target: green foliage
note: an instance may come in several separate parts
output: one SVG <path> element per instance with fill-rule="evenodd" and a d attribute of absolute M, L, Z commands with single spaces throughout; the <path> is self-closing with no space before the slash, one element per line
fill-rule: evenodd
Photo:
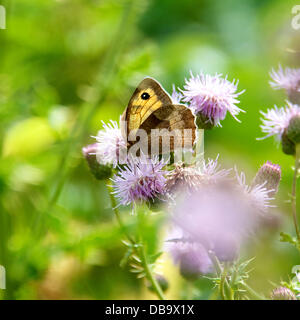
<path fill-rule="evenodd" d="M 253 289 L 248 286 L 247 281 L 249 278 L 249 274 L 252 270 L 249 270 L 249 265 L 253 260 L 253 258 L 249 260 L 243 261 L 236 261 L 232 264 L 225 263 L 221 264 L 218 260 L 216 256 L 213 257 L 215 267 L 217 271 L 215 277 L 206 277 L 211 280 L 212 280 L 216 288 L 218 288 L 220 298 L 224 300 L 228 300 L 251 299 L 249 298 L 262 300 L 260 299 L 266 299 L 265 298 L 256 293 Z"/>
<path fill-rule="evenodd" d="M 296 247 L 299 251 L 300 249 L 300 245 L 299 241 L 296 237 L 292 237 L 291 235 L 284 232 L 281 232 L 280 235 L 280 241 L 283 242 L 289 243 Z"/>
<path fill-rule="evenodd" d="M 205 134 L 205 157 L 215 157 L 220 153 L 220 162 L 229 167 L 235 164 L 251 176 L 266 159 L 280 164 L 284 171 L 278 201 L 285 230 L 289 231 L 290 204 L 285 204 L 291 181 L 291 157 L 286 156 L 276 147 L 271 139 L 259 142 L 254 139 L 261 136 L 259 125 L 259 110 L 284 103 L 284 95 L 268 88 L 268 71 L 279 62 L 292 66 L 297 64 L 296 56 L 285 49 L 294 48 L 297 39 L 290 29 L 290 3 L 279 0 L 253 1 L 190 0 L 186 1 L 114 0 L 75 1 L 14 0 L 1 2 L 7 7 L 7 30 L 0 30 L 0 119 L 1 149 L 0 184 L 0 264 L 5 266 L 7 274 L 7 289 L 0 292 L 2 299 L 100 299 L 145 298 L 140 283 L 127 269 L 118 266 L 131 263 L 136 249 L 124 246 L 119 240 L 124 238 L 111 209 L 105 181 L 97 181 L 90 174 L 81 152 L 82 146 L 95 142 L 91 138 L 101 127 L 101 120 L 118 120 L 138 82 L 147 75 L 157 78 L 170 93 L 173 84 L 181 87 L 190 70 L 196 73 L 200 71 L 228 74 L 228 79 L 239 78 L 239 88 L 247 90 L 241 97 L 241 107 L 247 111 L 241 117 L 242 125 L 228 117 L 222 124 L 223 128 L 211 130 Z M 262 244 L 255 252 L 256 257 L 251 286 L 266 293 L 270 290 L 266 278 L 275 281 L 290 271 L 290 265 L 297 264 L 298 254 L 278 241 L 278 231 L 266 235 Z M 165 232 L 165 218 L 159 211 L 150 217 L 144 216 L 141 223 L 147 259 L 153 264 L 158 257 Z M 137 235 L 138 226 L 136 217 L 131 215 L 129 208 L 122 208 L 121 213 L 126 229 L 133 235 Z M 211 287 L 203 279 L 198 281 L 197 294 L 189 297 L 209 298 Z M 182 295 L 178 280 L 175 297 Z M 295 244 L 293 238 L 284 236 L 285 241 Z M 280 43 L 285 43 L 287 47 L 276 47 Z"/>

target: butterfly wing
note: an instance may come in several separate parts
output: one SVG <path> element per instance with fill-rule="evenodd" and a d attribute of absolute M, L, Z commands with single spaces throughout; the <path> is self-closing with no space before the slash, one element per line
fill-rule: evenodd
<path fill-rule="evenodd" d="M 136 130 L 140 128 L 141 125 L 153 112 L 162 107 L 172 104 L 172 101 L 170 97 L 161 86 L 158 82 L 151 78 L 145 78 L 138 86 L 132 96 L 130 100 L 127 108 L 125 112 L 124 119 L 127 124 L 127 134 L 132 130 Z"/>
<path fill-rule="evenodd" d="M 193 146 L 196 138 L 196 132 L 195 117 L 190 109 L 183 105 L 177 104 L 179 105 L 170 105 L 162 107 L 155 111 L 144 121 L 140 127 L 140 129 L 144 129 L 148 135 L 149 150 L 151 146 L 151 141 L 149 138 L 151 134 L 151 129 L 158 129 L 160 130 L 165 129 L 172 133 L 170 136 L 170 150 L 172 151 L 177 148 L 183 148 L 186 146 Z M 162 150 L 163 136 L 163 131 L 155 131 L 159 135 L 160 151 Z M 155 138 L 155 133 L 152 132 L 152 138 L 156 139 Z"/>
<path fill-rule="evenodd" d="M 151 78 L 145 78 L 138 86 L 132 96 L 126 109 L 121 118 L 121 124 L 126 123 L 126 128 L 122 125 L 121 127 L 123 134 L 128 142 L 128 147 L 134 144 L 136 140 L 128 141 L 127 138 L 130 133 L 137 131 L 138 129 L 142 129 L 146 131 L 148 136 L 149 148 L 151 143 L 150 139 L 151 129 L 166 129 L 169 131 L 177 130 L 177 134 L 185 129 L 191 129 L 192 133 L 188 139 L 191 139 L 193 144 L 195 137 L 195 119 L 190 109 L 189 109 L 183 105 L 173 105 L 172 100 L 168 94 L 157 81 Z M 170 149 L 172 150 L 176 147 L 174 144 L 175 139 L 171 139 L 171 145 Z M 180 144 L 182 146 L 184 142 L 182 137 Z"/>

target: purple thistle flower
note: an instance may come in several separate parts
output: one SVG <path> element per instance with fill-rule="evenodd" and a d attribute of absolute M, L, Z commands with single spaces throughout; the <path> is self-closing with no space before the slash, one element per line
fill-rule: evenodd
<path fill-rule="evenodd" d="M 167 176 L 166 189 L 169 195 L 171 196 L 177 193 L 178 191 L 189 190 L 196 188 L 199 183 L 199 173 L 195 168 L 191 167 L 184 167 L 183 164 L 176 164 L 174 169 L 173 170 L 168 172 Z"/>
<path fill-rule="evenodd" d="M 215 160 L 209 159 L 205 162 L 204 160 L 201 167 L 185 167 L 181 164 L 175 166 L 175 169 L 169 172 L 167 176 L 167 185 L 166 183 L 168 193 L 172 194 L 176 193 L 180 193 L 186 191 L 192 191 L 200 187 L 204 184 L 211 183 L 217 183 L 222 180 L 226 178 L 231 170 L 221 169 L 218 163 L 218 156 Z"/>
<path fill-rule="evenodd" d="M 209 159 L 205 162 L 204 160 L 201 171 L 203 180 L 210 182 L 217 183 L 226 178 L 231 170 L 232 169 L 221 169 L 219 163 L 218 165 L 218 161 L 219 155 L 218 155 L 215 160 L 211 159 Z"/>
<path fill-rule="evenodd" d="M 267 134 L 264 138 L 258 138 L 258 140 L 266 138 L 272 136 L 276 136 L 278 140 L 281 140 L 283 134 L 288 127 L 291 118 L 295 116 L 300 115 L 300 107 L 291 103 L 287 101 L 287 106 L 279 108 L 275 105 L 273 109 L 268 109 L 266 113 L 259 111 L 266 119 L 261 118 L 263 124 L 260 126 L 263 132 Z"/>
<path fill-rule="evenodd" d="M 257 219 L 256 209 L 252 205 L 248 196 L 245 196 L 244 192 L 232 182 L 227 181 L 216 185 L 206 185 L 191 194 L 186 194 L 181 200 L 177 201 L 176 205 L 171 209 L 173 218 L 173 224 L 182 230 L 182 238 L 192 243 L 198 243 L 208 251 L 213 251 L 220 261 L 233 261 L 237 256 L 240 245 L 244 244 L 256 227 Z"/>
<path fill-rule="evenodd" d="M 195 77 L 191 74 L 191 78 L 187 80 L 183 90 L 182 91 L 184 96 L 183 101 L 190 103 L 190 107 L 195 113 L 203 116 L 208 120 L 205 120 L 217 126 L 221 126 L 220 121 L 225 119 L 227 111 L 238 121 L 241 122 L 235 117 L 241 112 L 245 111 L 236 106 L 240 101 L 236 98 L 245 91 L 237 92 L 238 81 L 229 82 L 226 75 L 225 79 L 221 78 L 221 74 L 217 74 L 213 76 L 201 73 Z"/>
<path fill-rule="evenodd" d="M 126 143 L 123 137 L 120 129 L 117 122 L 112 120 L 106 124 L 102 121 L 103 129 L 99 131 L 95 138 L 97 142 L 97 146 L 96 153 L 97 161 L 101 164 L 111 164 L 115 168 L 118 164 L 120 159 L 122 159 L 126 153 Z"/>
<path fill-rule="evenodd" d="M 134 159 L 132 156 L 128 161 L 127 166 L 126 164 L 123 170 L 121 167 L 119 173 L 112 178 L 114 191 L 113 193 L 117 196 L 120 204 L 125 205 L 140 201 L 145 201 L 153 199 L 165 193 L 165 184 L 166 180 L 165 176 L 166 172 L 162 169 L 166 164 L 163 160 L 159 161 L 157 157 L 150 159 L 143 155 Z"/>
<path fill-rule="evenodd" d="M 280 64 L 279 67 L 278 72 L 273 69 L 270 73 L 270 75 L 273 81 L 269 82 L 272 88 L 276 90 L 281 89 L 285 89 L 288 95 L 290 100 L 294 103 L 295 103 L 299 102 L 300 92 L 300 67 L 299 69 L 287 68 L 283 69 Z"/>
<path fill-rule="evenodd" d="M 274 289 L 271 293 L 271 299 L 274 300 L 297 300 L 297 299 L 293 291 L 286 287 L 281 286 L 279 287 Z"/>

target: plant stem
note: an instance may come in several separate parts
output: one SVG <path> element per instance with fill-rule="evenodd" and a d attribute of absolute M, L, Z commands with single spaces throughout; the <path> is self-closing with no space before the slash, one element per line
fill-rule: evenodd
<path fill-rule="evenodd" d="M 162 290 L 160 286 L 155 278 L 149 265 L 147 261 L 147 255 L 146 257 L 145 247 L 143 243 L 140 248 L 140 259 L 141 257 L 143 267 L 146 274 L 147 279 L 149 280 L 151 284 L 153 289 L 160 300 L 165 300 L 165 298 Z"/>
<path fill-rule="evenodd" d="M 298 241 L 300 241 L 300 235 L 298 223 L 297 218 L 296 198 L 297 180 L 299 167 L 300 161 L 300 144 L 297 144 L 296 146 L 295 165 L 293 178 L 292 191 L 292 211 L 294 224 Z"/>
<path fill-rule="evenodd" d="M 224 285 L 225 283 L 226 277 L 226 273 L 224 272 L 222 272 L 220 282 L 220 293 L 222 300 L 227 300 L 226 298 Z"/>
<path fill-rule="evenodd" d="M 229 300 L 233 300 L 232 297 L 232 290 L 226 278 L 227 270 L 223 269 L 218 259 L 214 253 L 212 251 L 208 250 L 208 254 L 213 264 L 217 274 L 220 278 L 220 295 L 222 300 L 227 300 L 227 298 L 225 292 L 225 285 L 230 293 L 230 297 Z"/>
<path fill-rule="evenodd" d="M 141 245 L 139 250 L 140 252 L 140 256 L 145 273 L 148 280 L 151 284 L 154 291 L 160 300 L 165 300 L 165 298 L 163 292 L 152 271 L 147 260 L 147 257 L 144 243 L 143 239 L 143 235 L 141 227 L 142 222 L 143 224 L 144 213 L 140 210 L 137 212 L 138 220 L 139 241 Z"/>
<path fill-rule="evenodd" d="M 115 215 L 119 225 L 122 232 L 126 237 L 128 241 L 132 244 L 136 244 L 135 242 L 128 232 L 122 221 L 119 211 L 117 207 L 117 202 L 112 192 L 113 192 L 112 183 L 110 179 L 107 179 L 106 182 L 107 187 L 110 198 L 111 204 L 112 209 Z"/>
<path fill-rule="evenodd" d="M 151 284 L 154 291 L 159 298 L 161 300 L 165 300 L 165 298 L 162 290 L 160 286 L 154 276 L 150 267 L 148 263 L 144 245 L 142 239 L 141 235 L 140 238 L 140 242 L 141 242 L 140 246 L 137 246 L 137 244 L 129 234 L 126 229 L 126 228 L 123 223 L 118 209 L 116 200 L 112 192 L 113 191 L 111 179 L 107 179 L 106 181 L 109 194 L 113 211 L 116 217 L 120 227 L 123 233 L 126 237 L 127 239 L 132 245 L 136 245 L 134 250 L 138 250 L 139 255 L 147 278 Z"/>

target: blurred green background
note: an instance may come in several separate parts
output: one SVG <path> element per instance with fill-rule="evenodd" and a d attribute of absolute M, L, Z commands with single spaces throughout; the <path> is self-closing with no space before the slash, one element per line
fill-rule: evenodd
<path fill-rule="evenodd" d="M 98 182 L 91 176 L 81 153 L 82 146 L 93 142 L 92 137 L 101 127 L 101 120 L 118 120 L 138 82 L 146 75 L 156 77 L 170 93 L 173 83 L 181 88 L 191 69 L 195 75 L 199 71 L 228 74 L 230 80 L 239 79 L 239 90 L 247 89 L 240 97 L 240 107 L 247 111 L 239 117 L 242 123 L 238 123 L 229 116 L 222 123 L 223 127 L 205 132 L 205 156 L 214 158 L 220 153 L 220 163 L 227 168 L 235 166 L 247 173 L 249 183 L 260 165 L 267 159 L 282 166 L 282 181 L 276 202 L 282 223 L 280 230 L 293 232 L 290 205 L 287 201 L 291 186 L 293 158 L 283 154 L 272 139 L 256 141 L 261 136 L 259 111 L 276 105 L 284 105 L 284 92 L 272 90 L 269 85 L 269 71 L 280 63 L 284 66 L 299 67 L 300 32 L 291 28 L 291 9 L 298 1 L 266 0 L 212 0 L 134 0 L 12 0 L 0 2 L 7 10 L 7 30 L 0 30 L 0 124 L 1 146 L 0 187 L 0 264 L 6 267 L 8 289 L 0 291 L 2 299 L 133 299 L 154 298 L 127 268 L 120 268 L 119 263 L 125 251 L 118 226 L 112 212 L 104 182 Z M 295 249 L 279 242 L 279 232 L 276 228 L 255 241 L 253 247 L 247 254 L 248 258 L 257 256 L 253 262 L 250 283 L 257 290 L 268 293 L 272 287 L 270 281 L 288 280 L 292 266 L 299 263 L 299 257 Z M 185 298 L 187 287 L 168 258 L 163 258 L 161 267 L 170 283 L 167 298 Z M 154 218 L 148 229 L 150 240 L 159 245 L 163 242 L 164 227 L 159 219 Z M 196 297 L 206 297 L 206 284 L 200 281 L 197 285 Z M 134 217 L 128 216 L 128 210 L 124 208 L 122 214 L 127 225 L 134 225 Z"/>

